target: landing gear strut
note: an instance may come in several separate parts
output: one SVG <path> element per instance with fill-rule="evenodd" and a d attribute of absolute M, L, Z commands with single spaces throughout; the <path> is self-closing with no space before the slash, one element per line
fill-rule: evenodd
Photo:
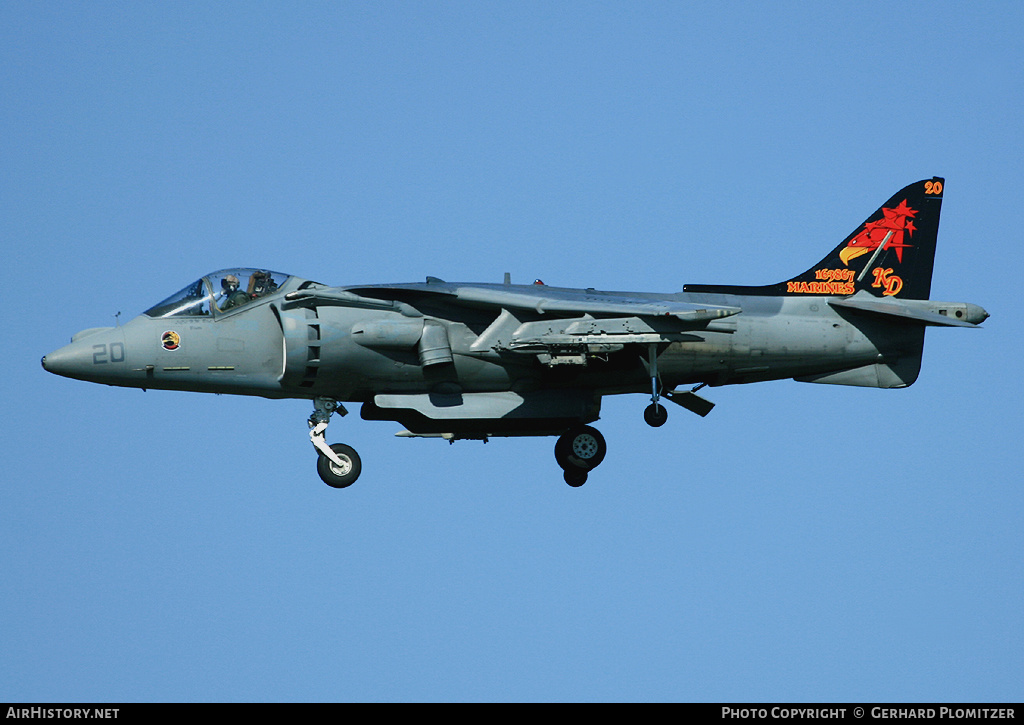
<path fill-rule="evenodd" d="M 317 465 L 318 474 L 327 485 L 336 488 L 345 488 L 355 482 L 361 471 L 361 460 L 354 449 L 344 444 L 327 445 L 324 434 L 328 426 L 331 415 L 336 412 L 343 416 L 348 413 L 341 404 L 331 398 L 317 397 L 314 401 L 314 411 L 307 420 L 310 431 L 310 440 L 319 454 Z"/>
<path fill-rule="evenodd" d="M 657 366 L 657 343 L 649 343 L 649 371 L 651 379 L 652 403 L 644 410 L 644 419 L 647 424 L 653 427 L 659 427 L 665 424 L 668 418 L 668 411 L 659 403 L 661 390 Z"/>
<path fill-rule="evenodd" d="M 582 486 L 587 480 L 588 473 L 601 463 L 607 451 L 605 439 L 600 432 L 590 426 L 582 425 L 569 430 L 560 437 L 555 446 L 555 459 L 563 470 L 566 483 L 574 487 Z"/>

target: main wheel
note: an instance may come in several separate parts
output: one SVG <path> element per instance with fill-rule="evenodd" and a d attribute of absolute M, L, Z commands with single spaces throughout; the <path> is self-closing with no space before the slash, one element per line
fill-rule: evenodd
<path fill-rule="evenodd" d="M 566 469 L 564 472 L 563 477 L 566 483 L 570 486 L 575 487 L 579 487 L 586 483 L 588 476 L 587 471 L 575 469 L 575 470 Z"/>
<path fill-rule="evenodd" d="M 347 445 L 338 443 L 330 446 L 331 450 L 335 452 L 343 464 L 340 466 L 323 455 L 318 456 L 317 470 L 322 480 L 329 486 L 336 488 L 344 488 L 353 484 L 361 473 L 361 461 L 359 456 L 353 448 Z"/>
<path fill-rule="evenodd" d="M 597 467 L 603 460 L 607 451 L 605 439 L 600 432 L 589 426 L 584 425 L 573 429 L 562 435 L 556 443 L 555 450 L 556 461 L 566 471 L 575 470 L 589 471 Z"/>
<path fill-rule="evenodd" d="M 664 407 L 657 403 L 653 403 L 644 410 L 644 418 L 648 425 L 655 427 L 659 427 L 665 424 L 668 418 L 668 412 Z"/>

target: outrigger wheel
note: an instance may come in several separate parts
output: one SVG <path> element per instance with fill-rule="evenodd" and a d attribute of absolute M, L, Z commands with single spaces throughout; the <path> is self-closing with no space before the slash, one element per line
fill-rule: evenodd
<path fill-rule="evenodd" d="M 555 459 L 564 472 L 564 480 L 571 486 L 576 487 L 581 486 L 586 482 L 589 472 L 598 466 L 604 458 L 607 451 L 605 439 L 599 431 L 590 426 L 582 425 L 571 429 L 558 438 L 555 447 Z"/>
<path fill-rule="evenodd" d="M 666 423 L 668 418 L 668 411 L 658 402 L 654 402 L 645 409 L 643 414 L 645 422 L 652 427 L 660 427 Z"/>
<path fill-rule="evenodd" d="M 645 410 L 643 416 L 646 423 L 652 427 L 659 427 L 665 424 L 668 418 L 668 412 L 659 402 L 661 394 L 661 384 L 658 376 L 657 359 L 657 344 L 652 342 L 649 346 L 648 361 L 648 366 L 651 378 L 651 403 Z"/>

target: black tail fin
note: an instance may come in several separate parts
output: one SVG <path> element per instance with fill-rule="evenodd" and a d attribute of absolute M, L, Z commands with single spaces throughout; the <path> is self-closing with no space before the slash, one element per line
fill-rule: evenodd
<path fill-rule="evenodd" d="M 817 295 L 846 296 L 862 290 L 876 296 L 890 296 L 905 299 L 929 299 L 944 180 L 936 177 L 911 184 L 895 194 L 819 263 L 792 279 L 772 285 L 761 286 L 685 285 L 683 291 L 747 295 Z"/>

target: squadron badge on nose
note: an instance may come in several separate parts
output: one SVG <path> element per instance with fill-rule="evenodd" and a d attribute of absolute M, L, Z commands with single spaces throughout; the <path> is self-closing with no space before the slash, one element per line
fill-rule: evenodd
<path fill-rule="evenodd" d="M 180 347 L 181 339 L 179 334 L 174 331 L 165 331 L 161 336 L 161 342 L 164 349 L 171 351 L 176 350 Z"/>

